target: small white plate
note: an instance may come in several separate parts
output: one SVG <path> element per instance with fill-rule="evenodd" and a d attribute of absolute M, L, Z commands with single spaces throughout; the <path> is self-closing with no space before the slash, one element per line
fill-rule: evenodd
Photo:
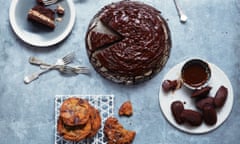
<path fill-rule="evenodd" d="M 9 17 L 10 23 L 14 32 L 15 32 L 17 36 L 25 42 L 33 46 L 44 47 L 51 46 L 56 44 L 60 42 L 68 36 L 74 26 L 76 14 L 75 12 L 75 8 L 72 0 L 61 0 L 57 3 L 47 7 L 52 9 L 56 9 L 57 4 L 59 4 L 64 8 L 65 12 L 64 16 L 62 16 L 62 21 L 58 22 L 55 22 L 56 26 L 54 30 L 50 30 L 43 27 L 39 27 L 28 21 L 27 16 L 29 10 L 37 4 L 35 0 L 12 0 L 9 11 Z"/>
<path fill-rule="evenodd" d="M 215 65 L 211 63 L 208 62 L 210 66 L 212 74 L 209 84 L 212 88 L 209 94 L 210 96 L 214 96 L 216 92 L 221 85 L 223 85 L 228 88 L 228 96 L 226 101 L 223 107 L 219 109 L 217 109 L 217 122 L 215 125 L 211 126 L 206 125 L 204 122 L 199 126 L 192 127 L 192 126 L 185 124 L 180 125 L 176 123 L 176 122 L 173 116 L 170 108 L 172 103 L 173 102 L 177 100 L 184 102 L 184 108 L 187 109 L 197 110 L 196 106 L 195 105 L 194 99 L 190 97 L 192 91 L 183 86 L 179 89 L 175 91 L 171 92 L 171 91 L 167 93 L 162 90 L 162 86 L 160 86 L 159 99 L 160 105 L 162 112 L 167 120 L 175 127 L 180 130 L 188 133 L 197 134 L 206 133 L 211 131 L 219 127 L 228 117 L 232 109 L 234 99 L 232 86 L 228 78 L 222 70 Z M 181 63 L 176 65 L 171 69 L 169 71 L 164 77 L 162 81 L 167 79 L 172 80 L 179 79 L 182 66 L 183 66 L 184 62 Z"/>

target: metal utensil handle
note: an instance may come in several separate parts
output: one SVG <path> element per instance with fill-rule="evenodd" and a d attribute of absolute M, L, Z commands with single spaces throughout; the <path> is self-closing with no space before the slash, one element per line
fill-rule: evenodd
<path fill-rule="evenodd" d="M 24 77 L 24 83 L 28 84 L 39 77 L 39 73 L 35 73 L 31 75 L 29 75 Z"/>
<path fill-rule="evenodd" d="M 181 22 L 184 23 L 187 21 L 187 17 L 180 7 L 178 2 L 176 1 L 178 0 L 173 0 L 176 8 Z"/>
<path fill-rule="evenodd" d="M 46 69 L 50 67 L 52 65 L 42 65 L 41 63 L 40 68 L 41 69 Z"/>
<path fill-rule="evenodd" d="M 30 58 L 29 56 L 29 63 L 37 65 L 44 65 L 49 67 L 50 66 L 52 65 L 46 63 L 39 59 L 35 57 L 31 56 Z"/>
<path fill-rule="evenodd" d="M 51 70 L 55 65 L 50 67 L 49 68 L 42 71 L 31 74 L 32 75 L 25 76 L 24 81 L 27 85 L 28 84 L 32 82 L 34 80 L 38 79 L 40 75 L 47 72 Z"/>
<path fill-rule="evenodd" d="M 178 13 L 180 17 L 182 15 L 183 13 L 183 12 L 180 7 L 177 1 L 175 0 L 174 1 L 175 5 Z"/>

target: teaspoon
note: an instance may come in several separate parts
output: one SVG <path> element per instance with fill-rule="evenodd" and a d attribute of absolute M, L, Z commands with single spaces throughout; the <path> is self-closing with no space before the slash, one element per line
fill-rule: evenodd
<path fill-rule="evenodd" d="M 188 18 L 187 17 L 182 10 L 179 5 L 177 1 L 175 0 L 174 1 L 174 3 L 175 5 L 179 16 L 180 22 L 185 23 L 186 22 Z"/>

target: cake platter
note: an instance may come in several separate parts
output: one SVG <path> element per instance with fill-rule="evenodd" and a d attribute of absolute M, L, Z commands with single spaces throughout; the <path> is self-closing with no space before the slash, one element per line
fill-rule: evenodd
<path fill-rule="evenodd" d="M 35 0 L 28 1 L 22 0 L 12 0 L 11 5 L 9 11 L 9 16 L 10 24 L 13 30 L 18 37 L 25 42 L 33 46 L 42 47 L 46 47 L 54 45 L 60 42 L 66 38 L 70 33 L 71 32 L 75 22 L 76 13 L 75 12 L 75 8 L 72 0 L 67 0 L 59 1 L 59 2 L 47 7 L 54 10 L 59 3 L 63 8 L 64 8 L 65 12 L 64 16 L 62 16 L 62 21 L 56 22 L 56 26 L 54 30 L 44 29 L 43 27 L 39 27 L 28 21 L 27 18 L 28 11 L 37 4 Z"/>
<path fill-rule="evenodd" d="M 163 91 L 162 86 L 160 86 L 159 98 L 160 106 L 161 109 L 163 114 L 170 124 L 171 124 L 178 129 L 185 132 L 193 134 L 200 134 L 209 132 L 214 130 L 223 124 L 230 114 L 232 109 L 234 99 L 232 86 L 227 76 L 226 75 L 220 68 L 213 64 L 208 62 L 209 65 L 211 70 L 212 74 L 211 78 L 208 83 L 212 88 L 209 94 L 210 96 L 214 96 L 216 92 L 221 85 L 224 85 L 228 90 L 228 96 L 226 101 L 223 107 L 219 109 L 216 109 L 217 115 L 217 122 L 215 125 L 211 126 L 208 125 L 203 122 L 200 126 L 191 126 L 184 123 L 184 124 L 179 125 L 175 120 L 172 114 L 171 110 L 171 106 L 172 102 L 179 100 L 184 103 L 184 108 L 187 109 L 197 110 L 194 100 L 190 95 L 191 95 L 191 90 L 190 90 L 184 86 L 181 87 L 181 88 L 174 91 L 166 92 Z M 167 72 L 162 81 L 169 79 L 170 80 L 175 80 L 180 78 L 180 75 L 181 69 L 185 61 L 176 65 Z"/>
<path fill-rule="evenodd" d="M 89 59 L 94 68 L 100 75 L 109 80 L 116 83 L 128 85 L 137 84 L 149 80 L 162 70 L 169 57 L 171 48 L 171 37 L 170 30 L 166 21 L 157 9 L 149 5 L 136 1 L 119 1 L 105 6 L 94 16 L 89 25 L 86 36 L 86 46 Z"/>

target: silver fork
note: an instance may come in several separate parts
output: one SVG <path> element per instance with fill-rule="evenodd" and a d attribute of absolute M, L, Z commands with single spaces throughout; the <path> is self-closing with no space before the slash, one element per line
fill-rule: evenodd
<path fill-rule="evenodd" d="M 36 65 L 40 65 L 41 70 L 42 69 L 46 69 L 50 67 L 51 66 L 53 65 L 46 63 L 43 61 L 33 56 L 32 55 L 29 59 L 29 63 L 32 64 Z M 67 63 L 65 64 L 71 63 L 69 62 L 67 61 L 69 60 L 70 58 L 70 60 L 74 58 L 75 54 L 73 52 L 69 54 L 62 58 L 64 62 L 65 60 L 67 62 L 69 63 Z"/>
<path fill-rule="evenodd" d="M 64 73 L 73 74 L 71 73 L 80 74 L 89 74 L 90 73 L 88 68 L 86 67 L 79 67 L 81 66 L 74 67 L 65 65 L 61 65 L 57 67 L 59 68 L 59 70 Z"/>
<path fill-rule="evenodd" d="M 42 71 L 34 73 L 30 75 L 24 77 L 24 82 L 27 84 L 38 78 L 39 78 L 39 76 L 51 70 L 57 66 L 60 65 L 64 65 L 69 63 L 72 62 L 73 59 L 75 55 L 75 53 L 73 52 L 68 54 L 62 58 L 58 59 L 55 65 L 52 65 L 46 69 Z"/>
<path fill-rule="evenodd" d="M 89 73 L 89 69 L 87 67 L 75 66 L 59 65 L 55 66 L 54 68 L 59 70 L 61 72 L 69 74 L 71 73 L 80 74 L 80 73 L 83 74 L 87 74 Z M 37 58 L 32 56 L 32 57 L 29 58 L 29 63 L 36 65 L 39 65 L 41 69 L 46 69 L 50 67 L 51 66 L 53 65 L 46 63 L 43 61 Z"/>
<path fill-rule="evenodd" d="M 57 2 L 59 0 L 39 0 L 39 3 L 41 3 L 45 5 L 45 6 L 50 5 L 51 5 Z"/>

